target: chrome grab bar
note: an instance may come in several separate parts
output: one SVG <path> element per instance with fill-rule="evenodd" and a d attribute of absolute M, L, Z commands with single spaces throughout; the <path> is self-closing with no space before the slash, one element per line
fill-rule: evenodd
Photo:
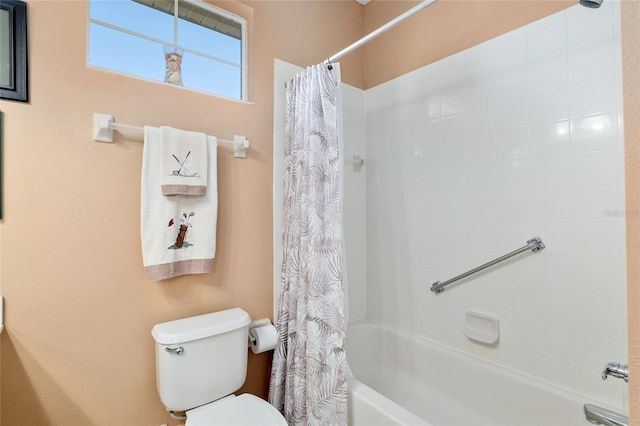
<path fill-rule="evenodd" d="M 443 292 L 446 286 L 497 264 L 510 258 L 530 250 L 536 252 L 545 248 L 545 245 L 539 237 L 535 237 L 526 241 L 528 244 L 520 248 L 500 257 L 459 275 L 444 282 L 438 281 L 432 284 L 430 290 L 437 294 Z"/>
<path fill-rule="evenodd" d="M 629 426 L 629 418 L 627 417 L 603 408 L 590 404 L 584 404 L 584 413 L 587 421 L 593 424 L 599 424 L 607 426 Z"/>

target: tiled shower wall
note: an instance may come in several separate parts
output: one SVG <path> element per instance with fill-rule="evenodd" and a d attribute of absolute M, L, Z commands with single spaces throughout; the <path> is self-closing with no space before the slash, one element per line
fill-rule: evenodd
<path fill-rule="evenodd" d="M 610 0 L 596 11 L 576 6 L 366 91 L 366 226 L 366 290 L 354 279 L 351 297 L 352 320 L 366 316 L 619 407 L 626 407 L 626 386 L 621 380 L 599 378 L 603 367 L 609 361 L 626 362 L 625 256 L 624 248 L 625 216 L 640 213 L 624 211 L 621 80 L 619 42 L 619 4 Z M 528 253 L 450 288 L 436 296 L 428 287 L 522 246 L 533 236 L 540 236 L 548 248 L 538 253 Z M 489 346 L 472 342 L 462 334 L 468 309 L 499 316 L 501 336 L 498 345 Z M 348 133 L 349 113 L 345 110 L 345 127 Z M 349 199 L 349 179 L 347 175 L 346 195 Z"/>

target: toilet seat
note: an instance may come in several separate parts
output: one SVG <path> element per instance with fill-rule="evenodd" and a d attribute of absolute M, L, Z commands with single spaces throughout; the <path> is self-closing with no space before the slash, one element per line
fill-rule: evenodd
<path fill-rule="evenodd" d="M 187 411 L 187 415 L 186 426 L 213 426 L 217 425 L 232 426 L 286 426 L 287 423 L 283 416 L 270 404 L 266 401 L 254 395 L 245 393 L 238 396 L 231 395 L 213 402 Z"/>

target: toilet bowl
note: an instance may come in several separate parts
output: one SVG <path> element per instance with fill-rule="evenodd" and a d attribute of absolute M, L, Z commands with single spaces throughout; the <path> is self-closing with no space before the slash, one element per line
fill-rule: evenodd
<path fill-rule="evenodd" d="M 155 325 L 151 331 L 156 343 L 156 381 L 160 399 L 170 412 L 186 412 L 186 426 L 222 425 L 229 426 L 287 425 L 286 421 L 279 411 L 263 399 L 247 393 L 237 396 L 232 394 L 243 386 L 246 376 L 248 349 L 248 327 L 251 322 L 250 315 L 240 308 L 228 310 L 171 321 Z"/>
<path fill-rule="evenodd" d="M 186 426 L 274 426 L 287 425 L 287 423 L 282 415 L 270 404 L 266 401 L 252 394 L 245 393 L 238 396 L 232 395 L 206 405 L 187 411 L 187 417 Z"/>

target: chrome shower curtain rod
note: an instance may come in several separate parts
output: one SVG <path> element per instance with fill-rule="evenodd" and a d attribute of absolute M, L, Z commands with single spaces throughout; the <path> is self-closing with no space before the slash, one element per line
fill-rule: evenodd
<path fill-rule="evenodd" d="M 425 0 L 420 3 L 372 32 L 335 54 L 331 56 L 324 61 L 324 64 L 331 64 L 343 56 L 365 44 L 416 13 L 437 1 L 438 0 Z"/>

